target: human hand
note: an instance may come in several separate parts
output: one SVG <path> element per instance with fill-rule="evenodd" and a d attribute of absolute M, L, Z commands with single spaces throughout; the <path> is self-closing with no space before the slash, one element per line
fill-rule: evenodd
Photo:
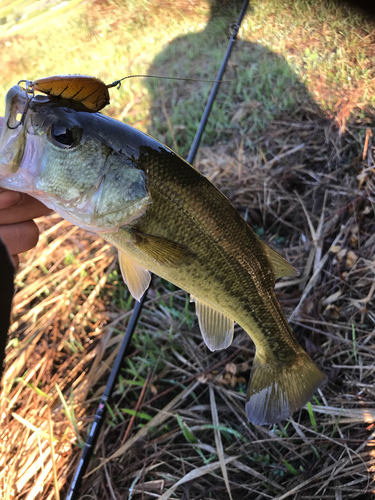
<path fill-rule="evenodd" d="M 3 240 L 17 267 L 19 262 L 18 254 L 26 251 L 32 248 L 37 244 L 39 236 L 39 230 L 33 219 L 47 214 L 51 212 L 47 207 L 37 200 L 26 194 L 7 190 L 0 188 L 0 238 Z M 4 119 L 0 117 L 0 134 Z"/>

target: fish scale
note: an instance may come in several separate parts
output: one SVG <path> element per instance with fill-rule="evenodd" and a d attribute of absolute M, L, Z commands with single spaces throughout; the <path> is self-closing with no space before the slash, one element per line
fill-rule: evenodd
<path fill-rule="evenodd" d="M 163 144 L 129 126 L 99 114 L 78 110 L 73 103 L 45 96 L 35 96 L 30 103 L 23 123 L 17 128 L 4 127 L 0 139 L 0 186 L 29 193 L 70 221 L 86 229 L 96 232 L 118 249 L 121 272 L 134 298 L 140 298 L 150 282 L 149 270 L 190 293 L 195 303 L 203 339 L 211 350 L 226 348 L 232 341 L 235 321 L 246 331 L 255 343 L 256 351 L 247 398 L 246 409 L 249 420 L 257 424 L 271 424 L 286 418 L 295 410 L 303 406 L 324 379 L 323 375 L 295 339 L 274 293 L 275 280 L 280 277 L 297 275 L 295 269 L 259 238 L 222 193 L 192 166 Z M 27 96 L 16 85 L 7 94 L 5 123 L 15 124 L 16 114 Z M 71 195 L 78 192 L 77 200 Z"/>
<path fill-rule="evenodd" d="M 261 327 L 261 337 L 268 331 L 280 330 L 281 318 L 284 317 L 274 295 L 262 293 L 262 287 L 269 292 L 269 288 L 274 286 L 274 280 L 265 254 L 261 253 L 255 261 L 249 263 L 252 268 L 252 275 L 239 263 L 233 242 L 237 242 L 237 246 L 246 245 L 250 254 L 260 250 L 256 235 L 252 233 L 253 242 L 249 237 L 249 227 L 225 197 L 197 171 L 191 167 L 186 168 L 187 162 L 175 155 L 166 155 L 162 158 L 157 155 L 152 159 L 153 151 L 145 157 L 141 157 L 137 163 L 142 170 L 147 171 L 148 185 L 153 203 L 142 218 L 134 223 L 134 227 L 144 233 L 156 234 L 175 241 L 190 248 L 194 253 L 202 258 L 185 269 L 156 271 L 157 275 L 163 272 L 165 278 L 172 282 L 178 281 L 177 285 L 193 295 L 200 295 L 204 301 L 236 320 L 254 339 L 260 336 L 257 331 Z M 298 346 L 288 328 L 287 332 L 281 332 L 288 346 Z M 257 321 L 265 307 L 274 313 L 265 320 Z M 110 238 L 115 245 L 119 234 L 103 235 L 105 239 Z M 177 217 L 172 218 L 167 215 L 176 210 L 176 206 L 182 211 Z M 190 201 L 185 191 L 188 185 L 192 188 Z M 207 211 L 206 206 L 214 206 L 217 210 Z M 144 261 L 145 267 L 150 268 L 152 263 Z M 279 314 L 277 324 L 274 317 L 276 310 Z M 219 231 L 219 223 L 225 230 Z M 207 287 L 207 279 L 213 281 Z M 229 246 L 231 253 L 225 251 Z M 171 196 L 170 187 L 174 188 Z M 170 164 L 171 172 L 167 172 Z M 262 266 L 266 269 L 262 273 Z M 257 284 L 252 277 L 256 278 Z"/>

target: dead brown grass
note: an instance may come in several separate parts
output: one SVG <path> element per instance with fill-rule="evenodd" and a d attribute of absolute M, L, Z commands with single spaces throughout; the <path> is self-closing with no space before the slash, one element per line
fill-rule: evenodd
<path fill-rule="evenodd" d="M 374 143 L 370 131 L 374 124 L 373 115 L 351 120 L 344 134 L 315 110 L 301 108 L 293 118 L 280 117 L 257 142 L 256 151 L 246 150 L 241 141 L 201 150 L 196 166 L 219 187 L 266 240 L 283 254 L 302 272 L 298 279 L 280 281 L 276 286 L 279 299 L 299 341 L 328 375 L 328 384 L 320 390 L 309 412 L 302 408 L 284 425 L 268 428 L 247 424 L 244 408 L 244 392 L 254 350 L 250 340 L 238 327 L 233 345 L 224 352 L 209 353 L 203 344 L 193 315 L 188 310 L 184 294 L 160 280 L 155 280 L 111 405 L 111 411 L 99 437 L 91 470 L 83 485 L 81 498 L 197 499 L 326 498 L 354 498 L 374 491 L 373 481 L 375 466 L 374 350 L 372 345 L 375 301 L 374 272 Z M 84 440 L 130 314 L 127 295 L 123 296 L 124 310 L 120 310 L 113 250 L 101 240 L 53 215 L 39 220 L 42 233 L 38 246 L 24 257 L 16 279 L 19 288 L 14 300 L 12 324 L 1 401 L 0 456 L 1 499 L 57 499 L 56 488 L 60 489 L 62 497 L 76 466 Z M 65 407 L 58 393 L 64 394 Z M 129 410 L 140 411 L 136 417 Z"/>

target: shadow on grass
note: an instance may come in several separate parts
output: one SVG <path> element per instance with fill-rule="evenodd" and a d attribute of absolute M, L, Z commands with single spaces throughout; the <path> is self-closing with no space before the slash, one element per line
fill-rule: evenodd
<path fill-rule="evenodd" d="M 271 121 L 282 116 L 307 113 L 313 109 L 315 116 L 318 111 L 317 105 L 285 58 L 258 44 L 238 39 L 229 61 L 220 90 L 217 96 L 200 145 L 210 146 L 228 142 L 234 139 L 253 149 L 262 134 L 268 127 Z M 157 56 L 147 72 L 151 74 L 197 79 L 215 79 L 227 46 L 231 31 L 231 24 L 237 21 L 243 1 L 212 0 L 209 21 L 201 32 L 196 32 L 176 38 Z M 184 82 L 169 80 L 149 80 L 145 82 L 154 100 L 151 110 L 152 124 L 148 132 L 174 149 L 183 156 L 187 155 L 200 121 L 212 84 L 204 82 Z M 253 15 L 249 6 L 247 16 Z M 247 25 L 245 17 L 242 25 Z"/>

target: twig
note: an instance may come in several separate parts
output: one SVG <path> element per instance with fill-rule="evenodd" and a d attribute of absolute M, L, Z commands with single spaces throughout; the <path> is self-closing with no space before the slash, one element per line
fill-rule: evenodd
<path fill-rule="evenodd" d="M 147 375 L 145 382 L 143 386 L 135 408 L 135 412 L 137 413 L 139 410 L 142 404 L 144 395 L 147 388 L 149 384 L 151 376 L 150 371 Z M 124 436 L 121 442 L 121 446 L 125 443 L 130 433 L 133 424 L 136 417 L 135 413 L 131 418 L 127 428 Z"/>
<path fill-rule="evenodd" d="M 266 169 L 273 165 L 275 162 L 279 161 L 287 156 L 292 154 L 305 148 L 305 144 L 303 143 L 287 151 L 286 152 L 274 157 L 274 158 L 268 161 L 263 167 L 263 168 L 267 168 Z"/>

